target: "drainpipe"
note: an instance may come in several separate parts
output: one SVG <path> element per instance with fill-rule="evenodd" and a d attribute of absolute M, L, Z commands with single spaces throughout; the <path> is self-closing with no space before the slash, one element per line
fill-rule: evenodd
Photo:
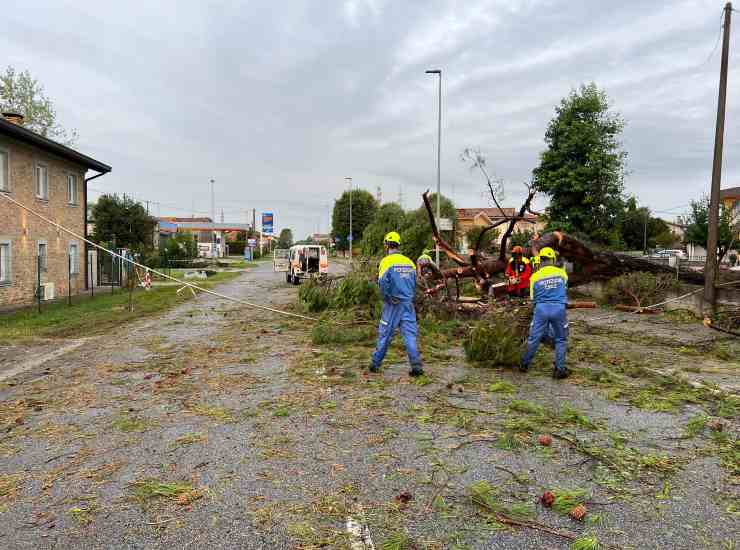
<path fill-rule="evenodd" d="M 84 214 L 84 224 L 83 235 L 87 241 L 88 237 L 88 182 L 108 173 L 109 172 L 101 172 L 89 178 L 84 179 L 83 192 Z M 89 250 L 88 249 L 89 245 L 85 241 L 84 246 L 84 264 L 85 286 L 85 290 L 89 290 L 89 283 L 88 283 L 90 276 L 89 269 L 88 254 Z"/>

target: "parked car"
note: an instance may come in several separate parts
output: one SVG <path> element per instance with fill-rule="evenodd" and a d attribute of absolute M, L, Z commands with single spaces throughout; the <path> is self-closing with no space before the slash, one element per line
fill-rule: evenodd
<path fill-rule="evenodd" d="M 289 265 L 286 274 L 286 282 L 296 285 L 300 284 L 301 279 L 317 278 L 328 273 L 328 258 L 326 248 L 320 245 L 296 245 L 290 248 L 288 257 Z"/>

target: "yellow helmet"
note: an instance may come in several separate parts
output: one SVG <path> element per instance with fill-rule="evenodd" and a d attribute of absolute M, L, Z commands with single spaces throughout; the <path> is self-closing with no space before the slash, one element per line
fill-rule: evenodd
<path fill-rule="evenodd" d="M 556 259 L 557 255 L 556 251 L 553 248 L 549 247 L 543 247 L 539 252 L 539 256 L 552 259 Z"/>
<path fill-rule="evenodd" d="M 389 243 L 394 243 L 400 245 L 401 241 L 401 237 L 400 237 L 399 233 L 395 232 L 396 231 L 392 231 L 388 233 L 387 233 L 384 238 L 384 242 Z"/>

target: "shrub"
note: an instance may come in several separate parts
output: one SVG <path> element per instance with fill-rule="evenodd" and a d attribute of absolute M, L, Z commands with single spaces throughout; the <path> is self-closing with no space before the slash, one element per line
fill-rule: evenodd
<path fill-rule="evenodd" d="M 228 247 L 230 255 L 238 255 L 240 256 L 244 254 L 246 243 L 245 241 L 232 241 L 226 243 Z"/>
<path fill-rule="evenodd" d="M 512 319 L 506 315 L 497 317 L 491 317 L 478 322 L 472 329 L 466 338 L 464 345 L 465 354 L 468 361 L 476 363 L 486 367 L 503 366 L 517 366 L 521 358 L 523 335 L 517 330 L 513 329 Z"/>
<path fill-rule="evenodd" d="M 303 305 L 304 309 L 309 312 L 320 312 L 328 309 L 331 303 L 331 295 L 329 289 L 322 286 L 315 281 L 310 280 L 301 285 L 299 292 L 299 300 Z"/>
<path fill-rule="evenodd" d="M 381 303 L 381 297 L 379 289 L 377 285 L 369 281 L 367 277 L 361 273 L 351 272 L 342 280 L 334 293 L 332 303 L 332 307 L 340 309 L 346 309 L 358 306 L 367 306 L 374 308 L 376 304 Z"/>
<path fill-rule="evenodd" d="M 667 293 L 671 290 L 677 289 L 679 285 L 674 276 L 667 274 L 655 274 L 644 272 L 634 272 L 625 274 L 612 279 L 607 283 L 604 293 L 606 300 L 612 304 L 630 304 L 642 307 L 657 303 L 665 300 Z"/>

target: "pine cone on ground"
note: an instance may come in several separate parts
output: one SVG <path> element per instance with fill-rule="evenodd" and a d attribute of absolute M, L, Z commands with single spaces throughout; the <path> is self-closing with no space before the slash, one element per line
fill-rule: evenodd
<path fill-rule="evenodd" d="M 585 517 L 587 513 L 587 508 L 583 505 L 577 505 L 569 512 L 569 516 L 574 519 L 580 521 Z"/>

